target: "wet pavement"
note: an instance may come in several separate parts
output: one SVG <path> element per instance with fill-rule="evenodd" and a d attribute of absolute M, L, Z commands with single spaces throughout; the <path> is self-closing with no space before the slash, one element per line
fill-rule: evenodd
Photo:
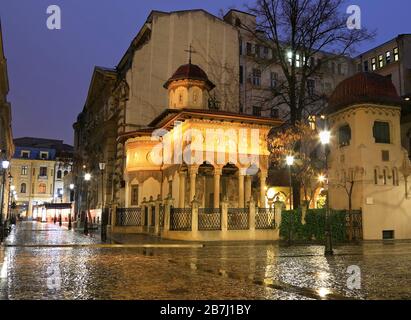
<path fill-rule="evenodd" d="M 53 225 L 25 221 L 17 226 L 0 249 L 0 299 L 291 299 L 411 299 L 411 242 L 367 242 L 357 246 L 337 246 L 334 257 L 324 258 L 322 246 L 281 246 L 277 243 L 247 242 L 190 243 L 175 241 L 167 241 L 142 235 L 114 235 L 110 243 L 102 245 L 98 235 L 88 236 Z M 362 273 L 354 281 L 362 289 L 356 289 L 346 284 L 350 276 L 346 271 L 352 265 Z"/>

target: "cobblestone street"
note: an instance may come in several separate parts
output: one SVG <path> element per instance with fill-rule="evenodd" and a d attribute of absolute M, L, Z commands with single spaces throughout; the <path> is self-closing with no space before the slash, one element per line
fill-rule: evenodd
<path fill-rule="evenodd" d="M 116 235 L 111 239 L 111 243 L 101 244 L 98 236 L 86 236 L 54 225 L 27 222 L 18 224 L 0 250 L 0 299 L 348 299 L 411 299 L 411 242 L 370 242 L 356 246 L 341 246 L 336 248 L 334 257 L 324 258 L 322 246 L 303 246 L 283 247 L 276 243 L 255 243 L 247 242 L 225 243 L 191 243 L 159 240 L 139 235 Z M 361 268 L 362 290 L 349 290 L 347 286 L 347 268 L 354 264 Z"/>

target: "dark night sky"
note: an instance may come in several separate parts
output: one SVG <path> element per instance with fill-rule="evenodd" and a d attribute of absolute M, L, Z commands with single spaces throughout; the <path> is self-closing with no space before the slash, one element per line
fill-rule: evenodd
<path fill-rule="evenodd" d="M 235 6 L 243 10 L 242 0 L 152 0 L 148 1 L 138 0 L 1 0 L 0 10 L 11 91 L 9 97 L 13 110 L 13 128 L 15 137 L 28 136 L 62 139 L 71 144 L 73 139 L 72 124 L 83 107 L 94 65 L 115 67 L 151 10 L 169 11 L 186 9 L 203 8 L 216 15 L 223 9 Z M 401 33 L 411 33 L 411 2 L 407 0 L 352 0 L 349 4 L 358 4 L 362 9 L 363 25 L 378 32 L 378 36 L 373 42 L 364 44 L 360 49 L 364 50 L 388 40 Z M 46 28 L 46 8 L 54 3 L 62 8 L 62 29 L 51 31 Z"/>

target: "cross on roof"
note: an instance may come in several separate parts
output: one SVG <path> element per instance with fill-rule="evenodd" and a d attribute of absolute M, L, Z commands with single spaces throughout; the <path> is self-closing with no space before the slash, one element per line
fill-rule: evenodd
<path fill-rule="evenodd" d="M 197 53 L 193 48 L 191 44 L 190 43 L 189 50 L 186 50 L 184 51 L 189 53 L 189 64 L 191 64 L 192 60 L 192 55 L 193 53 Z"/>

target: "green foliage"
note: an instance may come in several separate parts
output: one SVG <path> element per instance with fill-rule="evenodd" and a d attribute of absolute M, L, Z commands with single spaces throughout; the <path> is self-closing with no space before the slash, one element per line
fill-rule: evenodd
<path fill-rule="evenodd" d="M 284 239 L 290 240 L 305 241 L 309 241 L 313 240 L 322 241 L 324 240 L 326 225 L 326 218 L 325 209 L 308 210 L 305 217 L 305 224 L 302 224 L 302 209 L 287 211 L 282 211 L 282 219 L 280 227 L 280 237 Z M 330 221 L 333 240 L 339 242 L 347 240 L 346 219 L 347 211 L 330 211 Z"/>

